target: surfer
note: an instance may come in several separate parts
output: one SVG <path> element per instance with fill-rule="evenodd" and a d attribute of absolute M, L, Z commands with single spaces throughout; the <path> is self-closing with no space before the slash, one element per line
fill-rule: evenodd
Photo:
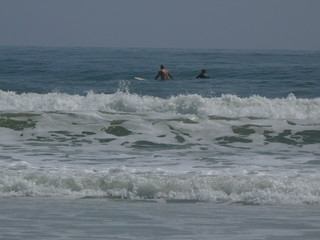
<path fill-rule="evenodd" d="M 208 74 L 207 74 L 205 69 L 202 69 L 200 74 L 196 77 L 197 79 L 200 78 L 210 78 Z"/>
<path fill-rule="evenodd" d="M 173 79 L 173 78 L 169 71 L 165 69 L 164 65 L 161 65 L 160 68 L 160 70 L 155 78 L 156 79 L 158 79 L 159 75 L 161 78 L 161 80 L 168 80 L 170 76 L 171 79 Z"/>

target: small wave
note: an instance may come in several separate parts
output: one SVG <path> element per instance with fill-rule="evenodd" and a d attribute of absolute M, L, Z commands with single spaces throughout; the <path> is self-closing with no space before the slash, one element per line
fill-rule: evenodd
<path fill-rule="evenodd" d="M 71 95 L 63 93 L 55 93 L 41 94 L 31 93 L 17 94 L 14 92 L 5 92 L 0 90 L 0 111 L 79 111 L 113 111 L 137 113 L 144 112 L 150 112 L 174 114 L 190 114 L 200 116 L 208 116 L 212 115 L 230 117 L 257 117 L 279 119 L 320 119 L 320 98 L 308 99 L 296 98 L 292 93 L 286 98 L 278 98 L 272 99 L 259 96 L 252 96 L 247 98 L 243 98 L 233 95 L 223 95 L 219 97 L 206 98 L 197 94 L 181 95 L 175 96 L 165 99 L 157 97 L 147 96 L 142 96 L 119 91 L 113 94 L 96 94 L 92 92 L 88 92 L 85 96 L 77 95 Z"/>
<path fill-rule="evenodd" d="M 64 197 L 78 198 L 87 197 L 99 197 L 114 199 L 143 200 L 147 199 L 171 201 L 198 201 L 223 202 L 249 204 L 320 204 L 320 189 L 319 191 L 320 177 L 287 176 L 285 177 L 260 174 L 214 175 L 202 175 L 194 173 L 172 174 L 158 172 L 137 174 L 132 171 L 117 169 L 105 171 L 74 170 L 70 171 L 65 170 L 61 172 L 27 171 L 11 172 L 10 169 L 5 171 L 0 171 L 0 196 L 3 197 Z"/>

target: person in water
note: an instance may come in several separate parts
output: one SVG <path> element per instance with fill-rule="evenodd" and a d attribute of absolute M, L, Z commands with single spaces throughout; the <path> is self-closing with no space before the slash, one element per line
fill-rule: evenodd
<path fill-rule="evenodd" d="M 156 79 L 158 79 L 159 75 L 161 78 L 161 80 L 168 80 L 169 78 L 173 79 L 173 77 L 168 70 L 165 69 L 164 65 L 161 65 L 160 68 L 160 70 L 155 78 Z"/>
<path fill-rule="evenodd" d="M 202 69 L 200 74 L 196 77 L 197 79 L 200 78 L 210 78 L 208 74 L 207 74 L 205 69 Z"/>

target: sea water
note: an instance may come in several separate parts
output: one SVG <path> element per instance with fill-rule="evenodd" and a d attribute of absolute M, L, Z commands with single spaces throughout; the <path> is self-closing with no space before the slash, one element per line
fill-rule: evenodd
<path fill-rule="evenodd" d="M 244 239 L 304 239 L 315 240 L 320 238 L 320 51 L 278 51 L 244 50 L 65 48 L 22 47 L 0 47 L 0 239 Z M 169 81 L 154 80 L 161 63 L 175 76 Z M 195 79 L 203 68 L 207 69 L 210 79 Z M 140 77 L 147 80 L 138 81 L 133 77 Z"/>

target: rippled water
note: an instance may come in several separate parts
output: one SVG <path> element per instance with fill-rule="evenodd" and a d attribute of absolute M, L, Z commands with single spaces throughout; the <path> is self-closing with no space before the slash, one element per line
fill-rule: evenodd
<path fill-rule="evenodd" d="M 1 47 L 0 64 L 0 200 L 2 205 L 0 237 L 11 239 L 27 236 L 34 239 L 78 239 L 80 235 L 87 240 L 89 235 L 97 238 L 122 239 L 190 239 L 211 239 L 215 237 L 223 239 L 274 239 L 317 239 L 319 216 L 317 208 L 320 202 L 320 141 L 319 52 L 293 51 L 261 51 L 126 49 Z M 174 80 L 161 82 L 154 80 L 159 64 L 165 64 L 174 76 Z M 202 67 L 207 69 L 211 79 L 195 79 Z M 73 222 L 65 225 L 62 233 L 58 232 L 66 218 Z M 35 225 L 45 219 L 39 230 L 35 230 Z M 145 81 L 137 81 L 133 77 L 143 77 Z M 7 213 L 6 206 L 15 210 Z M 90 220 L 100 221 L 94 225 Z M 193 227 L 185 228 L 189 223 Z"/>

